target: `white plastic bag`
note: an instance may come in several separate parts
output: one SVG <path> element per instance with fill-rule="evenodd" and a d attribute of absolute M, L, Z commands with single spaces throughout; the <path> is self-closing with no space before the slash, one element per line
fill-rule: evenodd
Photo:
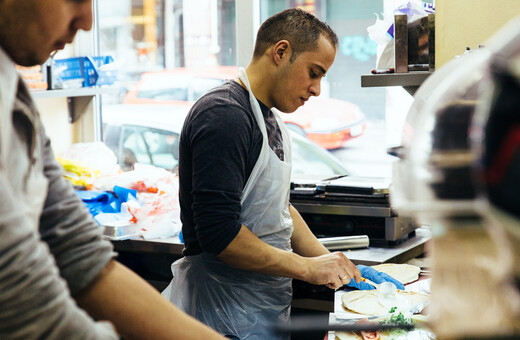
<path fill-rule="evenodd" d="M 60 154 L 59 157 L 81 165 L 86 166 L 94 170 L 99 171 L 101 175 L 112 175 L 121 171 L 117 161 L 117 158 L 113 152 L 102 142 L 89 142 L 87 143 L 75 143 L 66 151 Z"/>
<path fill-rule="evenodd" d="M 130 221 L 137 224 L 138 229 L 138 233 L 146 239 L 164 238 L 177 235 L 181 231 L 180 212 L 180 206 L 178 200 L 178 177 L 167 170 L 150 165 L 135 163 L 133 171 L 129 171 L 116 176 L 99 179 L 94 184 L 97 189 L 102 190 L 111 190 L 115 185 L 131 189 L 137 190 L 137 200 L 130 200 L 122 204 L 121 211 L 129 213 L 131 217 Z"/>

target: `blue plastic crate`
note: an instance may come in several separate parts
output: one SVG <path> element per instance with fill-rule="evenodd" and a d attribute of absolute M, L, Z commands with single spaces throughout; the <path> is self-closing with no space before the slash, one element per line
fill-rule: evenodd
<path fill-rule="evenodd" d="M 118 71 L 113 69 L 105 70 L 99 69 L 104 65 L 114 62 L 113 56 L 98 56 L 94 57 L 78 57 L 63 59 L 58 59 L 54 60 L 54 68 L 58 70 L 64 69 L 57 76 L 63 81 L 78 79 L 83 79 L 83 87 L 99 85 L 110 85 L 114 83 L 117 77 Z"/>

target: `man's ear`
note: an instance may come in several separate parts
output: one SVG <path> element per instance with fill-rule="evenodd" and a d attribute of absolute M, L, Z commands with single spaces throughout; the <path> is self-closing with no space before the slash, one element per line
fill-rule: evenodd
<path fill-rule="evenodd" d="M 289 60 L 290 55 L 292 51 L 290 47 L 290 43 L 286 40 L 282 40 L 280 41 L 274 45 L 273 52 L 273 60 L 276 65 L 280 64 L 283 60 Z"/>

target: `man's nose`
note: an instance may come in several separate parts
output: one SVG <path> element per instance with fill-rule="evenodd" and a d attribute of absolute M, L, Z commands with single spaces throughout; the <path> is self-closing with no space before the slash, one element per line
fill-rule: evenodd
<path fill-rule="evenodd" d="M 77 8 L 76 15 L 72 24 L 72 29 L 75 31 L 82 30 L 89 31 L 92 27 L 93 23 L 92 0 L 86 1 L 79 4 Z"/>
<path fill-rule="evenodd" d="M 313 83 L 310 88 L 309 91 L 310 92 L 312 96 L 319 96 L 321 91 L 321 83 L 322 82 L 318 81 L 314 83 Z"/>

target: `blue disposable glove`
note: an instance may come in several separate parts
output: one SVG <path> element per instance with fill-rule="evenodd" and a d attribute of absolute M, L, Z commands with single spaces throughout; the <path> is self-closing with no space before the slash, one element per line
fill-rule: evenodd
<path fill-rule="evenodd" d="M 404 290 L 405 288 L 403 284 L 386 273 L 380 272 L 376 270 L 371 267 L 362 265 L 357 265 L 358 270 L 360 270 L 362 277 L 363 277 L 377 284 L 381 284 L 381 283 L 386 281 L 394 283 L 398 289 Z M 350 282 L 345 286 L 356 288 L 360 290 L 368 290 L 375 289 L 375 287 L 368 283 L 362 281 L 357 283 L 353 277 Z"/>

